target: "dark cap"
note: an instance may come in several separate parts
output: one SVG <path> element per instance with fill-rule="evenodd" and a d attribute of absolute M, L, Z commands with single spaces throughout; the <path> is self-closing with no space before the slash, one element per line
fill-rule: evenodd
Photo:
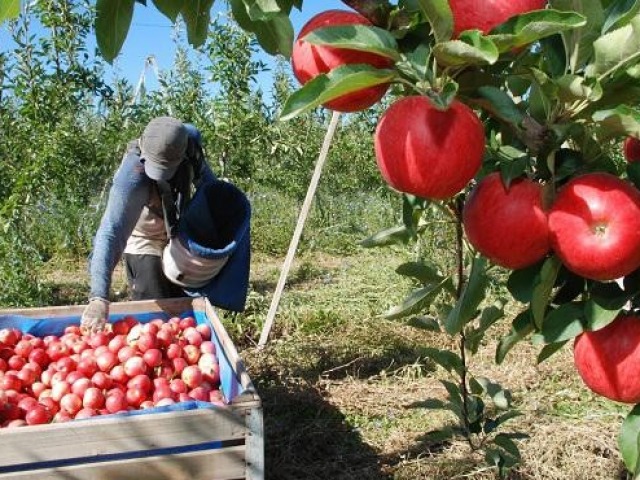
<path fill-rule="evenodd" d="M 188 140 L 188 132 L 182 122 L 172 117 L 157 117 L 150 121 L 144 130 L 140 140 L 141 157 L 144 161 L 145 172 L 152 180 L 168 180 L 172 178 L 183 159 L 186 151 Z"/>

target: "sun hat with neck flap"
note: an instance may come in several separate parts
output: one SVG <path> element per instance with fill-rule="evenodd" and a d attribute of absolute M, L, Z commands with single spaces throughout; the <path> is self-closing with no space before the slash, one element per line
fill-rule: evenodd
<path fill-rule="evenodd" d="M 141 157 L 144 161 L 145 174 L 154 180 L 166 181 L 173 177 L 185 155 L 188 142 L 188 131 L 182 122 L 172 117 L 165 116 L 152 119 L 145 128 L 140 139 Z"/>

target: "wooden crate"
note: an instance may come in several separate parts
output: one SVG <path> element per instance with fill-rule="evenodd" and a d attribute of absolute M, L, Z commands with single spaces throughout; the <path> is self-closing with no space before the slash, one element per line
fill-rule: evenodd
<path fill-rule="evenodd" d="M 194 402 L 133 413 L 100 416 L 84 420 L 0 430 L 0 479 L 147 480 L 155 479 L 186 480 L 228 480 L 245 479 L 256 480 L 264 478 L 263 427 L 261 402 L 233 344 L 210 303 L 204 298 L 177 299 L 111 303 L 110 321 L 131 314 L 142 320 L 192 314 L 199 323 L 208 321 L 212 328 L 220 364 L 221 388 L 227 403 L 224 407 L 202 402 Z M 0 310 L 0 328 L 19 320 L 58 329 L 58 335 L 66 325 L 79 322 L 83 306 Z"/>

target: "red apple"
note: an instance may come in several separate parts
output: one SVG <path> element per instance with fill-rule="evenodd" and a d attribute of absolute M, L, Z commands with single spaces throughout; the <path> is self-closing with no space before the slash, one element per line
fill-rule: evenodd
<path fill-rule="evenodd" d="M 526 178 L 516 179 L 506 188 L 499 173 L 495 172 L 486 176 L 474 187 L 466 201 L 463 210 L 463 225 L 469 241 L 478 251 L 498 265 L 511 269 L 519 269 L 534 264 L 545 256 L 550 249 L 550 242 L 547 215 L 543 207 L 542 186 L 538 183 Z"/>
<path fill-rule="evenodd" d="M 138 323 L 133 316 L 126 316 L 121 319 L 113 323 L 112 330 L 116 335 L 127 335 L 133 326 Z"/>
<path fill-rule="evenodd" d="M 76 380 L 71 386 L 71 392 L 81 397 L 82 397 L 87 389 L 93 385 L 92 381 L 89 378 L 83 377 Z"/>
<path fill-rule="evenodd" d="M 181 378 L 184 382 L 188 388 L 192 389 L 197 387 L 201 385 L 203 378 L 202 372 L 198 366 L 190 365 L 185 367 L 181 374 Z"/>
<path fill-rule="evenodd" d="M 85 392 L 83 396 L 83 407 L 88 408 L 99 409 L 104 407 L 105 399 L 104 395 L 101 389 L 96 387 L 89 387 Z"/>
<path fill-rule="evenodd" d="M 612 400 L 620 402 L 635 404 L 640 402 L 640 352 L 640 316 L 622 315 L 601 330 L 581 333 L 574 341 L 574 362 L 578 372 L 587 386 L 596 393 Z"/>
<path fill-rule="evenodd" d="M 386 57 L 372 53 L 355 50 L 310 44 L 304 40 L 304 36 L 316 29 L 333 26 L 350 25 L 371 25 L 368 19 L 356 12 L 337 10 L 327 10 L 316 15 L 303 26 L 293 46 L 291 61 L 293 72 L 298 81 L 303 85 L 320 74 L 325 74 L 338 67 L 350 64 L 367 64 L 377 68 L 389 68 L 393 65 L 393 61 Z M 351 112 L 365 109 L 377 103 L 385 94 L 390 84 L 385 83 L 346 94 L 335 99 L 325 104 L 327 108 L 343 112 Z"/>
<path fill-rule="evenodd" d="M 148 366 L 152 368 L 159 367 L 162 363 L 163 355 L 161 350 L 154 348 L 155 349 L 150 349 L 144 352 L 143 359 Z"/>
<path fill-rule="evenodd" d="M 19 340 L 21 336 L 20 332 L 18 330 L 10 328 L 4 328 L 0 330 L 0 345 L 7 346 L 15 346 Z"/>
<path fill-rule="evenodd" d="M 623 147 L 623 152 L 625 159 L 629 162 L 640 162 L 640 139 L 633 137 L 629 136 L 624 140 Z"/>
<path fill-rule="evenodd" d="M 45 406 L 40 404 L 37 404 L 28 410 L 25 416 L 25 420 L 28 425 L 35 425 L 48 423 L 52 420 L 53 416 L 51 412 Z"/>
<path fill-rule="evenodd" d="M 640 192 L 629 183 L 611 174 L 598 172 L 575 177 L 561 188 L 549 212 L 549 225 L 552 247 L 565 266 L 573 272 L 586 278 L 601 281 L 613 280 L 625 276 L 640 267 Z"/>
<path fill-rule="evenodd" d="M 137 375 L 146 373 L 148 367 L 144 360 L 141 356 L 136 355 L 128 359 L 124 364 L 124 370 L 128 377 L 133 377 Z"/>
<path fill-rule="evenodd" d="M 461 191 L 480 169 L 485 147 L 484 132 L 483 126 L 473 110 L 457 100 L 453 101 L 448 109 L 443 111 L 436 108 L 426 96 L 409 96 L 396 101 L 388 108 L 379 121 L 375 133 L 375 152 L 378 166 L 385 181 L 398 191 L 429 199 L 447 199 Z"/>
<path fill-rule="evenodd" d="M 126 398 L 125 393 L 119 390 L 112 390 L 107 394 L 105 402 L 105 407 L 109 413 L 114 413 L 128 410 L 128 403 Z M 111 393 L 116 391 L 120 393 Z"/>
<path fill-rule="evenodd" d="M 147 395 L 145 391 L 137 387 L 133 387 L 127 389 L 125 394 L 128 405 L 135 408 L 140 408 L 141 404 L 147 399 Z"/>
<path fill-rule="evenodd" d="M 195 328 L 200 333 L 203 340 L 204 341 L 210 341 L 212 333 L 211 328 L 210 326 L 204 323 L 200 323 L 202 324 L 197 324 Z"/>
<path fill-rule="evenodd" d="M 457 37 L 462 31 L 474 29 L 480 30 L 484 33 L 487 33 L 495 27 L 506 21 L 513 16 L 534 10 L 543 9 L 547 3 L 547 0 L 484 0 L 480 2 L 476 0 L 450 0 L 449 4 L 451 8 L 454 20 L 454 29 L 453 36 Z"/>
<path fill-rule="evenodd" d="M 103 352 L 96 357 L 96 364 L 100 371 L 104 372 L 108 372 L 119 363 L 118 362 L 117 354 L 110 350 L 108 350 Z"/>
<path fill-rule="evenodd" d="M 77 412 L 74 418 L 77 419 L 85 419 L 93 417 L 97 415 L 98 411 L 94 409 L 89 407 L 84 407 L 86 408 L 83 408 Z"/>

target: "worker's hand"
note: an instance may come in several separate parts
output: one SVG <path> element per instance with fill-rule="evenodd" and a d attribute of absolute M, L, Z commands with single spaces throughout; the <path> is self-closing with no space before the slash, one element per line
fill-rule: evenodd
<path fill-rule="evenodd" d="M 109 301 L 99 297 L 95 297 L 90 299 L 88 304 L 83 313 L 81 319 L 81 329 L 83 333 L 88 334 L 99 332 L 104 330 L 109 314 Z"/>

